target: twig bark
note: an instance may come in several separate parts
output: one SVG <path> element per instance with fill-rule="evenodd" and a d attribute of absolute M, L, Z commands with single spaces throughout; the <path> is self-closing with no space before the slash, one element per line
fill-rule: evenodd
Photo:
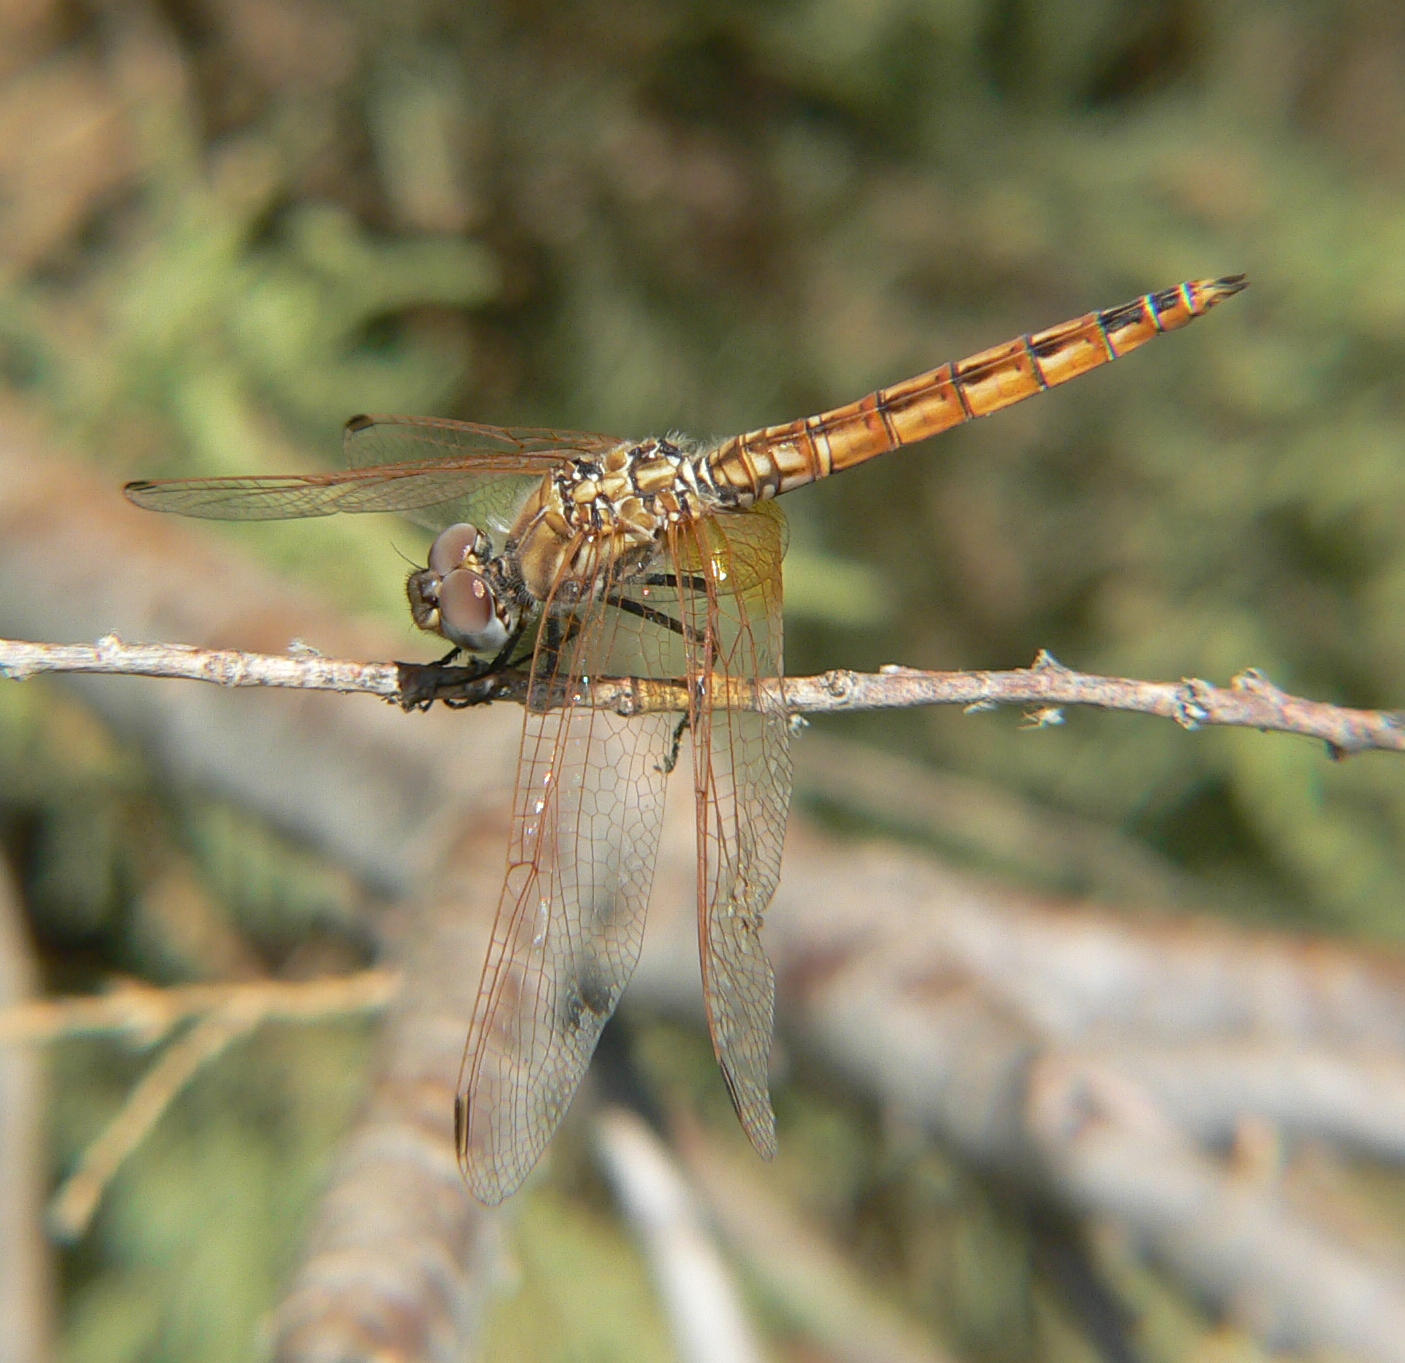
<path fill-rule="evenodd" d="M 397 971 L 371 970 L 348 976 L 295 981 L 263 980 L 231 983 L 157 987 L 137 981 L 124 981 L 101 995 L 24 1001 L 0 1007 L 0 1045 L 43 1042 L 82 1036 L 117 1033 L 133 1035 L 153 1044 L 183 1022 L 221 1011 L 255 1025 L 272 1020 L 308 1020 L 385 1009 L 401 986 Z"/>
<path fill-rule="evenodd" d="M 73 1239 L 85 1232 L 112 1178 L 195 1074 L 230 1045 L 265 1021 L 319 1018 L 387 1007 L 399 986 L 399 977 L 391 971 L 367 971 L 350 977 L 293 982 L 269 981 L 159 988 L 129 981 L 100 997 L 23 1001 L 0 1007 L 0 1065 L 19 1063 L 4 1055 L 4 1047 L 104 1032 L 134 1034 L 153 1044 L 183 1022 L 194 1019 L 194 1026 L 163 1053 L 128 1095 L 121 1109 L 83 1154 L 50 1203 L 49 1224 L 60 1238 Z"/>
<path fill-rule="evenodd" d="M 1226 688 L 1193 677 L 1176 682 L 1147 681 L 1076 672 L 1041 651 L 1031 668 L 1000 671 L 925 671 L 893 665 L 871 675 L 840 668 L 813 676 L 751 681 L 716 676 L 705 683 L 717 705 L 738 710 L 780 705 L 792 716 L 944 704 L 981 712 L 1007 706 L 1030 706 L 1030 723 L 1044 728 L 1061 721 L 1062 706 L 1086 706 L 1169 718 L 1189 730 L 1225 725 L 1296 734 L 1324 741 L 1335 758 L 1368 750 L 1405 751 L 1405 712 L 1352 709 L 1289 695 L 1253 668 L 1237 674 Z M 330 659 L 313 653 L 278 655 L 164 644 L 127 644 L 108 634 L 92 645 L 61 645 L 0 639 L 0 677 L 19 680 L 43 673 L 106 673 L 200 680 L 228 687 L 267 687 L 372 694 L 410 708 L 422 708 L 435 699 L 466 705 L 506 699 L 541 707 L 564 703 L 566 696 L 543 695 L 522 672 L 485 674 L 472 668 Z M 628 715 L 688 710 L 690 689 L 682 679 L 596 677 L 571 695 L 570 702 Z"/>

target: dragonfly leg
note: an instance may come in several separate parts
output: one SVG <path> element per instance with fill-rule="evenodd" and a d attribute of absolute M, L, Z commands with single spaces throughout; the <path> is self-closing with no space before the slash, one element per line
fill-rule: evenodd
<path fill-rule="evenodd" d="M 664 775 L 670 775 L 676 767 L 679 758 L 682 738 L 689 727 L 689 716 L 685 713 L 680 718 L 673 732 L 669 751 L 658 765 L 657 769 Z"/>
<path fill-rule="evenodd" d="M 701 645 L 702 637 L 699 632 L 686 626 L 679 620 L 666 612 L 638 601 L 611 594 L 604 598 L 607 604 L 652 623 L 668 629 L 686 638 L 695 645 Z"/>
<path fill-rule="evenodd" d="M 457 645 L 441 658 L 428 664 L 400 664 L 401 706 L 408 710 L 427 710 L 436 699 L 449 708 L 465 708 L 497 699 L 499 675 L 512 667 L 514 654 L 518 652 L 525 629 L 520 627 L 505 646 L 489 661 L 469 658 L 465 665 L 453 666 L 453 660 L 465 652 Z M 526 655 L 518 655 L 516 665 L 520 666 Z"/>
<path fill-rule="evenodd" d="M 647 573 L 634 580 L 645 586 L 672 586 L 697 593 L 706 593 L 708 583 L 703 577 L 696 575 L 674 575 L 663 573 Z"/>

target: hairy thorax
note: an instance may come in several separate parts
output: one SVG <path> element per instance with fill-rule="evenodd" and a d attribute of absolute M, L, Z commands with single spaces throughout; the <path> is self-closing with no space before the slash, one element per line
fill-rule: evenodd
<path fill-rule="evenodd" d="M 638 444 L 622 443 L 599 459 L 573 459 L 545 477 L 521 510 L 506 548 L 517 564 L 524 588 L 539 602 L 553 601 L 562 608 L 595 596 L 611 581 L 616 582 L 643 567 L 655 553 L 665 526 L 700 515 L 706 496 L 694 457 L 666 439 L 653 438 Z"/>

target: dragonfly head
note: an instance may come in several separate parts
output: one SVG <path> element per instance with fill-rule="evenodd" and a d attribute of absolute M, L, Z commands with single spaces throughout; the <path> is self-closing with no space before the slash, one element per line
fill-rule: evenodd
<path fill-rule="evenodd" d="M 506 645 L 512 632 L 507 603 L 500 599 L 486 571 L 492 556 L 491 542 L 472 524 L 460 523 L 448 527 L 435 539 L 429 551 L 427 567 L 411 574 L 406 587 L 413 619 L 419 628 L 438 634 L 468 652 L 494 654 Z"/>

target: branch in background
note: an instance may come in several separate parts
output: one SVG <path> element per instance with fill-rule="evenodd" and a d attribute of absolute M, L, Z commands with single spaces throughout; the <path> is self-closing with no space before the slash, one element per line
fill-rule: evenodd
<path fill-rule="evenodd" d="M 709 689 L 720 707 L 751 710 L 780 703 L 792 716 L 954 703 L 976 713 L 1010 705 L 1033 706 L 1027 718 L 1038 728 L 1062 722 L 1061 707 L 1078 705 L 1167 717 L 1190 730 L 1221 725 L 1290 733 L 1323 740 L 1336 758 L 1368 750 L 1405 751 L 1405 717 L 1402 712 L 1360 710 L 1307 700 L 1281 691 L 1254 668 L 1238 673 L 1226 689 L 1198 679 L 1153 682 L 1078 673 L 1041 650 L 1032 668 L 1003 671 L 934 672 L 891 666 L 871 675 L 839 668 L 816 676 L 767 679 L 756 686 L 739 679 L 715 678 Z M 563 697 L 544 697 L 520 671 L 484 674 L 471 667 L 333 660 L 313 653 L 276 655 L 159 644 L 128 645 L 109 634 L 90 647 L 0 640 L 0 676 L 18 680 L 48 672 L 142 675 L 205 681 L 231 687 L 253 686 L 370 693 L 411 708 L 426 708 L 434 699 L 458 706 L 506 699 L 541 706 L 561 703 Z M 596 678 L 570 700 L 624 715 L 688 710 L 690 689 L 681 679 Z"/>
<path fill-rule="evenodd" d="M 927 1332 L 859 1269 L 837 1233 L 792 1197 L 768 1167 L 757 1161 L 749 1150 L 743 1153 L 722 1133 L 706 1129 L 687 1111 L 670 1113 L 670 1132 L 677 1159 L 695 1201 L 703 1205 L 707 1221 L 760 1286 L 771 1314 L 784 1319 L 787 1328 L 807 1340 L 814 1356 L 842 1363 L 954 1363 L 954 1356 L 929 1337 Z"/>
<path fill-rule="evenodd" d="M 50 1154 L 47 1108 L 47 1058 L 26 1051 L 0 1049 L 0 1318 L 5 1336 L 0 1352 L 9 1363 L 38 1363 L 53 1357 L 55 1303 L 52 1252 L 43 1231 L 41 1214 Z M 38 985 L 39 972 L 32 953 L 19 893 L 4 859 L 0 857 L 0 1016 L 8 1008 L 27 1008 Z"/>
<path fill-rule="evenodd" d="M 334 1358 L 414 1358 L 446 1363 L 472 1353 L 488 1304 L 512 1275 L 498 1212 L 490 1212 L 468 1195 L 457 1164 L 451 1116 L 464 1039 L 466 1009 L 488 944 L 488 917 L 481 907 L 495 898 L 501 878 L 503 830 L 494 819 L 476 818 L 468 822 L 449 855 L 426 876 L 422 892 L 387 915 L 405 982 L 387 1021 L 379 1071 L 360 1117 L 341 1147 L 299 1261 L 268 1327 L 269 1356 L 281 1363 L 312 1363 Z M 383 793 L 383 767 L 367 798 Z M 421 773 L 432 782 L 432 765 Z M 353 742 L 354 724 L 344 735 Z"/>
<path fill-rule="evenodd" d="M 651 1270 L 676 1343 L 678 1356 L 694 1363 L 761 1363 L 764 1353 L 729 1266 L 672 1152 L 635 1111 L 612 1105 L 597 1113 L 593 1130 L 596 1155 Z"/>
<path fill-rule="evenodd" d="M 258 1024 L 266 1021 L 317 1020 L 386 1008 L 401 987 L 398 971 L 370 970 L 347 976 L 294 981 L 277 980 L 157 987 L 137 981 L 122 981 L 104 994 L 28 1001 L 0 1008 L 0 1045 L 42 1042 L 113 1033 L 128 1034 L 153 1045 L 181 1023 L 219 1012 Z"/>
<path fill-rule="evenodd" d="M 254 1025 L 251 1020 L 216 1012 L 198 1021 L 191 1030 L 165 1050 L 156 1063 L 129 1092 L 121 1108 L 98 1137 L 86 1149 L 50 1204 L 49 1222 L 57 1236 L 67 1241 L 85 1233 L 106 1188 L 131 1153 L 136 1150 L 175 1098 L 201 1068 L 222 1053 L 231 1043 L 248 1033 Z"/>
<path fill-rule="evenodd" d="M 295 982 L 267 981 L 160 988 L 125 982 L 103 997 L 28 1001 L 0 1008 L 0 1046 L 114 1032 L 134 1034 L 154 1043 L 184 1021 L 197 1019 L 191 1030 L 170 1046 L 129 1094 L 121 1109 L 83 1155 L 51 1203 L 50 1222 L 57 1235 L 70 1240 L 83 1233 L 113 1177 L 192 1078 L 230 1044 L 268 1020 L 312 1020 L 386 1008 L 401 986 L 397 972 L 380 970 L 344 977 Z"/>

